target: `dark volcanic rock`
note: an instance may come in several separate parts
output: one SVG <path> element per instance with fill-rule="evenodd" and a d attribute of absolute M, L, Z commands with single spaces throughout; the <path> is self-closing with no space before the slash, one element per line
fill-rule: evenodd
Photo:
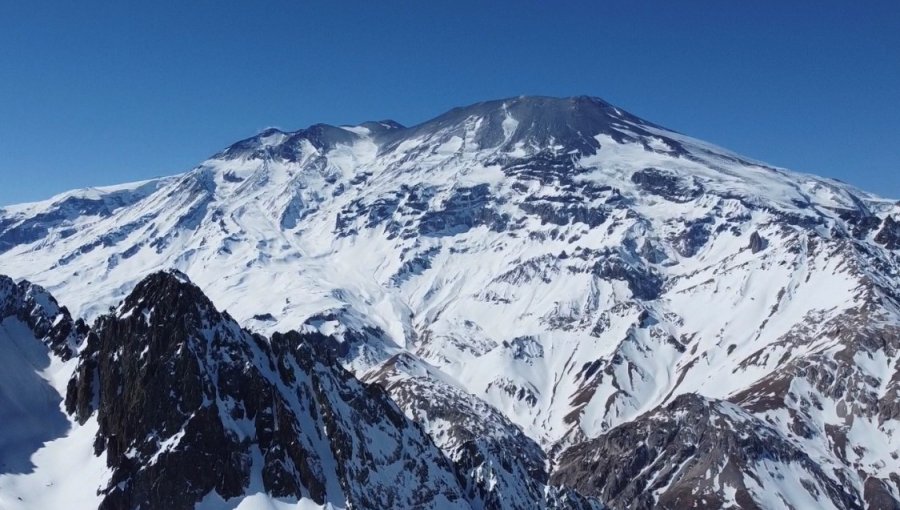
<path fill-rule="evenodd" d="M 565 98 L 523 96 L 501 100 L 488 101 L 454 109 L 434 119 L 410 128 L 391 132 L 386 135 L 386 151 L 404 141 L 438 133 L 445 137 L 465 136 L 466 121 L 474 117 L 485 119 L 471 141 L 480 147 L 510 149 L 519 144 L 538 147 L 547 147 L 559 144 L 583 154 L 593 154 L 601 146 L 594 136 L 599 133 L 606 133 L 618 140 L 627 140 L 629 136 L 616 129 L 616 123 L 626 120 L 643 126 L 647 123 L 597 98 L 584 96 Z M 517 126 L 511 134 L 503 129 L 503 121 L 510 116 L 517 120 Z M 634 130 L 643 131 L 637 125 Z"/>
<path fill-rule="evenodd" d="M 866 507 L 870 509 L 887 510 L 900 510 L 900 503 L 893 496 L 887 482 L 878 478 L 870 477 L 865 480 L 863 491 Z"/>
<path fill-rule="evenodd" d="M 871 231 L 876 230 L 881 223 L 880 219 L 864 209 L 858 210 L 844 210 L 839 212 L 839 217 L 846 222 L 848 229 L 853 237 L 860 239 L 865 239 Z"/>
<path fill-rule="evenodd" d="M 492 204 L 495 199 L 491 194 L 488 184 L 482 184 L 474 187 L 457 189 L 452 196 L 445 201 L 439 210 L 427 211 L 421 218 L 419 225 L 419 234 L 433 237 L 450 236 L 465 232 L 477 226 L 484 225 L 494 231 L 501 231 L 505 229 L 508 219 L 506 215 L 497 212 Z"/>
<path fill-rule="evenodd" d="M 579 203 L 578 199 L 562 197 L 556 200 L 536 199 L 529 198 L 519 204 L 519 208 L 526 213 L 537 216 L 541 219 L 542 224 L 550 224 L 563 226 L 575 223 L 582 223 L 593 228 L 601 225 L 607 220 L 607 211 L 603 208 L 586 206 Z"/>
<path fill-rule="evenodd" d="M 78 347 L 87 335 L 90 328 L 80 319 L 74 321 L 66 308 L 59 305 L 53 296 L 41 287 L 23 280 L 17 284 L 7 276 L 0 275 L 0 320 L 13 315 L 28 326 L 37 338 L 42 340 L 57 356 L 64 360 L 71 359 L 77 352 Z"/>
<path fill-rule="evenodd" d="M 839 508 L 862 509 L 863 504 L 836 482 L 801 450 L 764 422 L 733 404 L 704 398 L 694 393 L 676 397 L 669 405 L 654 410 L 599 437 L 577 445 L 562 453 L 550 482 L 573 488 L 586 495 L 598 497 L 613 509 L 690 508 L 722 508 L 728 503 L 730 490 L 737 507 L 750 509 L 763 508 L 762 504 L 753 500 L 746 483 L 767 475 L 767 465 L 777 464 L 788 466 L 804 479 L 809 491 Z"/>
<path fill-rule="evenodd" d="M 70 225 L 72 220 L 83 216 L 108 217 L 116 210 L 122 207 L 134 204 L 145 197 L 156 187 L 152 182 L 135 189 L 107 193 L 100 199 L 72 196 L 65 197 L 54 203 L 45 211 L 30 217 L 20 218 L 13 216 L 0 219 L 0 254 L 18 245 L 29 244 L 45 238 L 55 229 L 61 229 L 60 236 L 64 238 L 74 234 L 71 230 L 61 230 Z"/>
<path fill-rule="evenodd" d="M 754 231 L 751 235 L 748 245 L 748 248 L 755 254 L 766 249 L 768 246 L 768 241 L 759 234 L 758 232 Z"/>
<path fill-rule="evenodd" d="M 691 201 L 702 195 L 704 191 L 703 187 L 689 180 L 665 171 L 654 168 L 647 168 L 632 174 L 631 181 L 639 186 L 641 190 L 650 194 L 659 196 L 673 202 L 682 203 Z"/>
<path fill-rule="evenodd" d="M 698 253 L 702 247 L 706 245 L 710 238 L 710 225 L 713 220 L 710 216 L 702 219 L 684 223 L 684 230 L 676 235 L 673 239 L 673 243 L 676 250 L 684 257 L 691 257 Z"/>
<path fill-rule="evenodd" d="M 218 312 L 201 291 L 176 272 L 153 274 L 141 282 L 115 312 L 97 319 L 69 386 L 65 407 L 82 423 L 95 415 L 100 427 L 94 444 L 97 454 L 105 453 L 112 475 L 100 508 L 190 508 L 212 491 L 227 499 L 243 495 L 254 472 L 259 473 L 265 491 L 274 497 L 309 498 L 319 503 L 351 504 L 359 508 L 430 508 L 442 500 L 465 509 L 454 467 L 413 423 L 407 420 L 382 390 L 364 385 L 328 358 L 322 358 L 299 334 L 275 335 L 270 341 L 242 330 L 227 314 Z M 369 449 L 370 437 L 379 437 L 378 449 Z M 386 479 L 375 474 L 383 471 L 392 474 Z"/>
<path fill-rule="evenodd" d="M 891 216 L 887 216 L 884 221 L 881 230 L 876 234 L 875 239 L 876 242 L 883 245 L 890 250 L 895 250 L 900 249 L 900 222 L 895 221 Z"/>
<path fill-rule="evenodd" d="M 592 270 L 593 274 L 600 278 L 610 280 L 620 280 L 625 281 L 635 297 L 644 300 L 652 300 L 659 297 L 664 283 L 662 278 L 652 269 L 640 264 L 626 262 L 625 258 L 614 252 L 608 252 L 598 259 Z"/>
<path fill-rule="evenodd" d="M 215 156 L 223 159 L 230 160 L 240 158 L 257 159 L 278 158 L 288 161 L 297 162 L 302 156 L 302 142 L 307 141 L 317 149 L 324 150 L 333 148 L 337 145 L 352 143 L 359 136 L 350 131 L 339 127 L 324 124 L 316 124 L 307 128 L 292 132 L 284 132 L 275 128 L 269 128 L 254 136 L 237 142 Z"/>

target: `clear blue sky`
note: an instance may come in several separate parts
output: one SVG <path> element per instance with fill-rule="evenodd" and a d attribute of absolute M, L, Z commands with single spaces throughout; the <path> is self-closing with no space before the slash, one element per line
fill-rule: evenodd
<path fill-rule="evenodd" d="M 0 204 L 40 199 L 70 188 L 118 183 L 185 171 L 220 148 L 271 125 L 293 130 L 318 122 L 339 124 L 391 118 L 408 125 L 428 119 L 454 106 L 521 94 L 596 95 L 649 120 L 776 165 L 838 178 L 892 198 L 900 198 L 900 1 L 650 1 L 622 2 L 530 1 L 324 2 L 308 1 L 33 1 L 0 1 Z"/>

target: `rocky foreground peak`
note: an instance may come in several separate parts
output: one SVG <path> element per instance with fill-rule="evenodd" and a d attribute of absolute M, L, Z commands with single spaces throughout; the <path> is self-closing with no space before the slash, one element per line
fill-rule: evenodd
<path fill-rule="evenodd" d="M 311 500 L 316 503 L 357 508 L 469 508 L 454 467 L 417 425 L 408 420 L 379 388 L 367 386 L 308 347 L 297 334 L 276 335 L 270 340 L 243 330 L 226 314 L 220 313 L 197 287 L 176 271 L 155 273 L 142 280 L 117 310 L 96 320 L 69 385 L 65 408 L 81 423 L 95 419 L 99 425 L 94 442 L 95 454 L 104 456 L 112 474 L 100 489 L 103 496 L 100 508 L 192 508 L 202 501 L 229 500 L 258 491 L 275 497 Z"/>

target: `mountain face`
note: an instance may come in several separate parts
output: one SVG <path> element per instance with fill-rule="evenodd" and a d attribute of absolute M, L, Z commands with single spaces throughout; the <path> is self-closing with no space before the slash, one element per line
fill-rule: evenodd
<path fill-rule="evenodd" d="M 271 129 L 230 146 L 185 174 L 134 184 L 69 192 L 44 202 L 0 209 L 0 269 L 42 285 L 94 326 L 84 342 L 37 342 L 75 376 L 64 392 L 74 435 L 96 430 L 92 452 L 104 455 L 110 475 L 101 500 L 114 509 L 156 499 L 151 480 L 159 462 L 171 462 L 165 472 L 190 486 L 165 504 L 190 505 L 199 498 L 230 497 L 251 486 L 276 497 L 304 498 L 323 504 L 412 508 L 444 499 L 474 508 L 587 508 L 600 502 L 612 508 L 900 508 L 900 445 L 897 441 L 900 334 L 900 205 L 839 182 L 774 168 L 647 122 L 598 99 L 521 97 L 458 108 L 412 128 L 386 121 L 350 126 L 316 125 L 293 133 Z M 352 409 L 332 419 L 345 457 L 334 453 L 333 433 L 294 444 L 283 427 L 316 431 L 339 401 L 316 393 L 315 376 L 335 387 L 384 388 L 364 398 L 368 409 L 394 409 L 393 428 L 376 419 L 386 413 Z M 426 465 L 390 490 L 353 463 L 369 438 L 386 435 L 400 457 L 373 454 L 373 465 L 393 465 L 409 454 Z M 177 268 L 210 297 L 207 302 L 185 289 L 190 305 L 165 308 L 186 318 L 175 324 L 156 314 L 176 286 L 143 279 L 162 268 Z M 186 473 L 188 461 L 211 452 L 213 464 L 222 470 Z M 176 448 L 189 434 L 195 451 Z M 170 398 L 179 404 L 168 410 L 155 407 Z"/>
<path fill-rule="evenodd" d="M 818 508 L 824 501 L 839 508 L 863 508 L 857 497 L 845 489 L 848 479 L 836 479 L 799 447 L 779 434 L 769 423 L 728 402 L 710 400 L 696 394 L 682 394 L 664 407 L 654 410 L 601 436 L 570 448 L 561 455 L 554 480 L 598 495 L 612 506 L 635 508 L 694 508 L 700 503 L 705 507 L 775 508 L 783 505 L 780 494 L 792 494 L 791 504 L 803 508 Z M 731 489 L 725 493 L 720 490 L 723 485 Z"/>
<path fill-rule="evenodd" d="M 102 509 L 233 507 L 234 502 L 258 495 L 290 501 L 307 501 L 325 508 L 370 508 L 471 509 L 455 467 L 416 424 L 409 420 L 380 387 L 361 383 L 329 357 L 319 354 L 295 332 L 267 338 L 244 331 L 225 313 L 219 313 L 205 295 L 180 272 L 157 272 L 144 279 L 116 309 L 100 317 L 74 341 L 78 351 L 61 407 L 58 395 L 51 410 L 62 417 L 56 438 L 65 436 L 69 427 L 88 426 L 94 431 L 92 441 L 78 444 L 106 466 L 99 476 L 82 478 L 82 492 L 97 496 L 92 505 Z M 16 492 L 15 479 L 0 480 L 0 492 L 18 494 L 15 501 L 0 494 L 3 507 L 41 507 L 28 492 Z M 32 339 L 2 339 L 25 351 L 39 351 L 46 346 Z M 51 330 L 45 343 L 52 345 L 68 339 Z M 32 407 L 23 411 L 34 414 L 32 394 L 18 398 Z M 7 300 L 30 307 L 30 300 L 14 295 Z M 25 283 L 12 288 L 27 293 L 35 287 Z M 32 473 L 42 474 L 49 466 L 32 466 Z M 69 318 L 62 311 L 55 322 L 64 325 Z M 23 423 L 13 406 L 12 423 Z M 46 307 L 31 313 L 40 321 Z M 36 377 L 32 363 L 22 368 Z M 55 492 L 51 482 L 42 492 Z M 41 444 L 25 445 L 37 452 Z M 63 406 L 72 423 L 59 411 Z"/>

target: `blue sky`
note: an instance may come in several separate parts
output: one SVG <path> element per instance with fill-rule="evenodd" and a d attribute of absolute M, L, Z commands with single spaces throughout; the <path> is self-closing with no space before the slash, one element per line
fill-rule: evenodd
<path fill-rule="evenodd" d="M 294 130 L 319 121 L 338 124 L 390 118 L 409 125 L 423 121 L 456 105 L 523 94 L 596 95 L 646 119 L 776 165 L 837 178 L 892 198 L 900 198 L 900 1 L 658 1 L 618 2 L 484 1 L 372 2 L 262 1 L 35 2 L 0 2 L 0 204 L 36 200 L 76 187 L 117 183 L 183 172 L 214 152 L 269 125 Z"/>

